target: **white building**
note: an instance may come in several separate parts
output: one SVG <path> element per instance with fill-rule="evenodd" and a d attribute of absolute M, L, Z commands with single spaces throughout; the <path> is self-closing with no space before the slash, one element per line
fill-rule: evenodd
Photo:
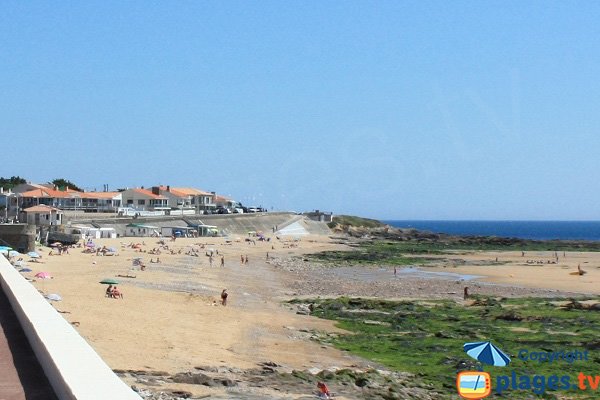
<path fill-rule="evenodd" d="M 126 225 L 125 236 L 140 237 L 156 236 L 160 236 L 159 227 L 149 225 L 133 223 Z"/>
<path fill-rule="evenodd" d="M 62 225 L 62 219 L 63 213 L 60 209 L 53 207 L 45 205 L 39 205 L 37 206 L 29 207 L 22 212 L 26 215 L 26 220 L 28 224 L 39 226 L 53 226 Z"/>
<path fill-rule="evenodd" d="M 121 192 L 122 206 L 136 209 L 142 211 L 161 211 L 170 210 L 168 203 L 168 199 L 164 196 L 155 194 L 148 190 L 141 188 L 134 189 L 131 189 Z"/>

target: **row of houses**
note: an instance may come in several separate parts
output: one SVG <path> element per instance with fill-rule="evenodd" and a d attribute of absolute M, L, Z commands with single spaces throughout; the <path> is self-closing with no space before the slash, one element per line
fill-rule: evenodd
<path fill-rule="evenodd" d="M 49 183 L 45 185 L 39 184 L 28 183 L 18 185 L 8 192 L 0 191 L 0 208 L 5 210 L 0 216 L 9 219 L 24 219 L 19 217 L 31 207 L 46 206 L 63 211 L 74 211 L 96 213 L 117 213 L 121 210 L 133 210 L 137 212 L 151 212 L 166 214 L 173 210 L 177 210 L 182 214 L 200 214 L 206 211 L 212 211 L 220 207 L 227 208 L 235 207 L 237 202 L 227 197 L 218 195 L 214 192 L 207 192 L 199 189 L 164 186 L 156 186 L 146 189 L 142 187 L 113 192 L 82 192 L 67 188 L 60 190 Z M 55 224 L 60 222 L 56 219 Z"/>

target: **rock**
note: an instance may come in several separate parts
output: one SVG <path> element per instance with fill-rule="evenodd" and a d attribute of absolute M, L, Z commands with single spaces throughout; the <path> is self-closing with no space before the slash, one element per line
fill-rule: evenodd
<path fill-rule="evenodd" d="M 185 399 L 190 398 L 194 395 L 190 392 L 184 391 L 172 391 L 171 394 L 180 398 L 184 398 Z"/>
<path fill-rule="evenodd" d="M 233 381 L 235 380 L 227 379 L 223 379 L 219 381 L 223 386 L 228 387 L 232 387 L 237 385 L 237 382 Z"/>
<path fill-rule="evenodd" d="M 172 381 L 176 383 L 194 384 L 207 386 L 212 387 L 218 386 L 218 383 L 207 375 L 200 373 L 195 374 L 191 373 L 178 373 L 172 377 Z"/>
<path fill-rule="evenodd" d="M 266 361 L 268 362 L 263 362 L 258 365 L 260 365 L 270 367 L 281 367 L 281 365 L 275 364 L 277 363 L 270 361 Z"/>
<path fill-rule="evenodd" d="M 368 385 L 369 384 L 369 380 L 365 377 L 358 377 L 355 381 L 356 386 L 360 387 L 364 387 Z"/>

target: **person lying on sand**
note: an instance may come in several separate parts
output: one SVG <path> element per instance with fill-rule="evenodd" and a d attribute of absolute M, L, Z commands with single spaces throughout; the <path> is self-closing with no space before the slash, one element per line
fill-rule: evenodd
<path fill-rule="evenodd" d="M 583 270 L 580 265 L 579 263 L 577 267 L 578 270 L 576 272 L 572 272 L 569 274 L 574 275 L 576 275 L 581 276 L 587 273 L 587 271 Z"/>

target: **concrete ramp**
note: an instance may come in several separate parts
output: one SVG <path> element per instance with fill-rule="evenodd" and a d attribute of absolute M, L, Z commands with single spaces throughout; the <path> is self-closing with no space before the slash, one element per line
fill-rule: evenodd
<path fill-rule="evenodd" d="M 278 228 L 276 234 L 280 236 L 294 236 L 317 235 L 330 235 L 331 232 L 328 226 L 323 222 L 314 221 L 304 216 L 295 216 Z"/>
<path fill-rule="evenodd" d="M 308 231 L 305 227 L 306 224 L 302 220 L 298 220 L 291 223 L 275 232 L 276 235 L 281 236 L 302 236 L 309 235 Z"/>

